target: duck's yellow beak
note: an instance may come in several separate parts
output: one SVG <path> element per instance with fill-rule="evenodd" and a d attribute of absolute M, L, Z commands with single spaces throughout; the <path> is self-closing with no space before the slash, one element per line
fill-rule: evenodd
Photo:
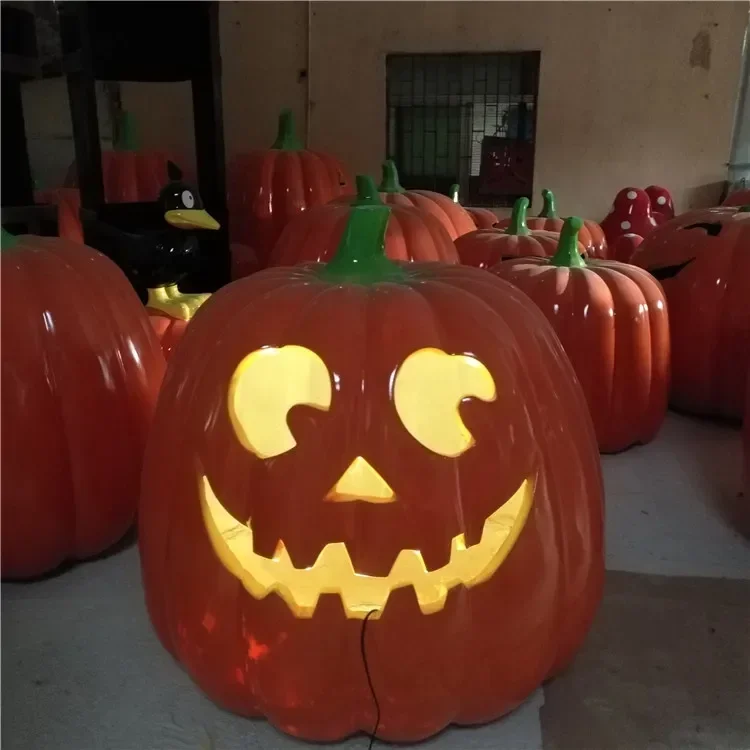
<path fill-rule="evenodd" d="M 170 210 L 165 213 L 164 218 L 171 225 L 180 229 L 196 229 L 217 230 L 221 227 L 219 223 L 203 209 L 179 209 L 177 210 Z"/>

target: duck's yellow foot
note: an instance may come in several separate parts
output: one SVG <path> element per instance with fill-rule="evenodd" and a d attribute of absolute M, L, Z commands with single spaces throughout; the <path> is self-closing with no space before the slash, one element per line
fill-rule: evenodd
<path fill-rule="evenodd" d="M 175 283 L 171 285 L 149 289 L 146 307 L 163 313 L 171 317 L 182 320 L 189 321 L 201 305 L 211 296 L 207 293 L 193 294 L 182 294 Z"/>

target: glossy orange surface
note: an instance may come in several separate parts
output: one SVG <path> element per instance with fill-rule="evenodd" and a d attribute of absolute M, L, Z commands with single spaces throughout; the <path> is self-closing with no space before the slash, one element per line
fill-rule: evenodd
<path fill-rule="evenodd" d="M 231 279 L 234 280 L 250 275 L 260 270 L 260 263 L 254 251 L 249 247 L 240 243 L 230 243 L 230 251 L 231 265 L 230 267 Z"/>
<path fill-rule="evenodd" d="M 281 114 L 277 141 L 272 148 L 239 154 L 229 162 L 227 176 L 227 192 L 230 220 L 230 235 L 232 242 L 247 245 L 256 253 L 260 267 L 265 267 L 270 253 L 286 225 L 299 214 L 313 207 L 322 205 L 339 196 L 353 193 L 353 182 L 341 162 L 332 155 L 304 149 L 293 131 L 294 125 L 289 112 Z"/>
<path fill-rule="evenodd" d="M 497 215 L 491 209 L 466 207 L 465 209 L 474 222 L 476 228 L 481 229 L 491 228 L 497 223 L 499 219 Z"/>
<path fill-rule="evenodd" d="M 656 280 L 637 267 L 612 261 L 587 261 L 585 267 L 560 267 L 543 258 L 522 258 L 501 263 L 492 270 L 495 274 L 522 290 L 539 308 L 551 323 L 569 358 L 582 386 L 594 424 L 600 451 L 608 453 L 621 451 L 635 444 L 649 442 L 657 433 L 666 414 L 669 384 L 669 324 L 664 293 Z"/>
<path fill-rule="evenodd" d="M 188 325 L 189 321 L 172 317 L 163 313 L 156 311 L 147 309 L 150 323 L 160 343 L 164 355 L 166 359 L 170 358 L 174 349 L 182 338 Z"/>
<path fill-rule="evenodd" d="M 741 419 L 744 412 L 745 388 L 750 367 L 750 215 L 735 208 L 715 208 L 690 212 L 665 223 L 646 238 L 633 257 L 632 262 L 648 270 L 661 281 L 669 303 L 672 350 L 672 370 L 671 403 L 679 409 L 695 413 Z"/>
<path fill-rule="evenodd" d="M 557 247 L 558 234 L 541 230 L 533 231 L 527 235 L 513 235 L 499 229 L 478 229 L 459 238 L 454 243 L 462 264 L 478 268 L 489 269 L 501 261 L 512 258 L 529 256 L 546 257 L 553 255 Z"/>
<path fill-rule="evenodd" d="M 306 262 L 327 262 L 335 253 L 352 210 L 350 198 L 341 198 L 330 203 L 306 211 L 288 224 L 274 248 L 268 263 L 269 266 L 286 266 Z M 391 260 L 412 261 L 441 261 L 449 263 L 458 263 L 458 255 L 451 239 L 440 220 L 430 213 L 399 204 L 391 206 L 391 214 L 386 236 L 385 253 Z M 367 178 L 373 190 L 375 185 Z"/>
<path fill-rule="evenodd" d="M 390 206 L 412 207 L 429 214 L 438 219 L 446 230 L 452 240 L 476 229 L 476 224 L 465 208 L 448 196 L 433 191 L 405 189 L 400 182 L 396 166 L 392 160 L 387 160 L 383 165 L 381 182 L 378 188 L 382 201 Z"/>
<path fill-rule="evenodd" d="M 539 216 L 526 218 L 526 224 L 530 230 L 535 231 L 543 230 L 560 234 L 565 220 L 558 215 L 555 203 L 555 198 L 551 191 L 545 189 L 542 192 L 544 203 L 543 209 Z M 598 258 L 608 258 L 607 243 L 603 230 L 597 222 L 589 220 L 584 220 L 584 225 L 580 230 L 578 240 L 583 246 L 587 257 Z M 499 221 L 495 226 L 499 228 L 507 228 L 511 221 L 510 217 Z"/>
<path fill-rule="evenodd" d="M 2 308 L 2 549 L 2 577 L 23 578 L 47 572 L 68 558 L 81 559 L 96 555 L 117 541 L 129 529 L 135 514 L 144 445 L 165 363 L 144 309 L 124 275 L 113 263 L 91 248 L 56 238 L 21 236 L 8 248 L 4 237 L 1 258 Z"/>
<path fill-rule="evenodd" d="M 252 519 L 254 556 L 274 557 L 280 539 L 297 569 L 311 567 L 327 545 L 344 544 L 353 569 L 365 577 L 386 576 L 403 550 L 419 550 L 429 571 L 448 564 L 452 539 L 462 533 L 468 546 L 479 543 L 485 520 L 528 480 L 533 483 L 533 503 L 524 527 L 507 557 L 489 579 L 472 587 L 452 586 L 441 609 L 423 615 L 410 584 L 391 591 L 385 607 L 366 623 L 365 650 L 381 713 L 377 735 L 384 740 L 416 741 L 434 734 L 450 723 L 472 724 L 491 720 L 517 707 L 540 683 L 566 666 L 586 634 L 601 596 L 604 570 L 602 533 L 603 487 L 594 433 L 581 389 L 551 327 L 529 299 L 509 284 L 476 269 L 437 263 L 380 263 L 350 281 L 338 263 L 267 269 L 214 293 L 195 318 L 169 365 L 147 451 L 139 516 L 139 541 L 148 610 L 160 639 L 213 701 L 238 714 L 266 717 L 284 732 L 310 740 L 333 741 L 374 727 L 376 714 L 360 651 L 364 621 L 346 616 L 339 594 L 321 594 L 313 615 L 299 616 L 275 591 L 256 599 L 216 555 L 206 525 L 202 476 L 226 511 L 243 524 Z M 454 405 L 435 397 L 444 382 L 429 375 L 424 389 L 409 387 L 406 399 L 424 398 L 423 406 L 397 404 L 400 374 L 410 356 L 432 349 L 477 360 L 491 376 L 496 392 L 460 401 L 457 413 L 474 441 L 454 458 L 429 449 L 430 423 Z M 269 415 L 267 398 L 252 411 L 253 390 L 237 391 L 249 360 L 270 347 L 308 364 L 290 369 L 290 378 L 308 377 L 306 392 L 289 397 L 296 405 L 278 425 L 294 442 L 275 449 L 275 435 L 239 441 L 236 419 L 255 432 Z M 368 477 L 378 502 L 346 496 L 348 476 Z M 235 399 L 244 392 L 252 405 L 239 418 Z"/>

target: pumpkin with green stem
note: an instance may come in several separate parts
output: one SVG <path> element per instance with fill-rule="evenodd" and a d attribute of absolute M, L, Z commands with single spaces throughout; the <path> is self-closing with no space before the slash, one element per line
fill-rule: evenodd
<path fill-rule="evenodd" d="M 170 362 L 149 441 L 138 517 L 142 575 L 149 615 L 162 642 L 214 702 L 244 716 L 265 716 L 283 731 L 308 740 L 332 742 L 366 730 L 387 741 L 419 741 L 452 724 L 488 722 L 516 707 L 546 679 L 566 667 L 583 641 L 600 599 L 603 585 L 602 480 L 593 431 L 580 387 L 551 327 L 527 297 L 489 273 L 455 264 L 393 262 L 383 251 L 390 209 L 374 199 L 351 207 L 339 247 L 329 263 L 267 269 L 222 288 L 202 307 Z M 370 684 L 381 701 L 378 722 Z"/>
<path fill-rule="evenodd" d="M 493 273 L 518 287 L 539 307 L 553 326 L 577 374 L 587 400 L 601 452 L 612 453 L 652 440 L 663 422 L 667 407 L 670 372 L 670 345 L 666 298 L 659 282 L 643 269 L 614 261 L 582 259 L 577 237 L 585 224 L 580 218 L 565 219 L 557 250 L 552 258 L 522 258 L 501 262 L 492 269 Z"/>
<path fill-rule="evenodd" d="M 478 207 L 468 207 L 464 206 L 465 211 L 470 215 L 477 229 L 485 229 L 493 227 L 498 221 L 498 216 L 490 209 Z M 459 184 L 453 184 L 450 190 L 450 196 L 453 201 L 458 204 L 460 203 L 459 196 Z"/>
<path fill-rule="evenodd" d="M 108 203 L 133 202 L 157 202 L 161 190 L 168 181 L 168 162 L 179 163 L 179 159 L 172 153 L 158 150 L 144 150 L 140 148 L 135 119 L 131 113 L 122 111 L 112 149 L 102 151 L 102 171 L 104 187 L 104 200 Z M 74 162 L 69 170 L 66 187 L 78 187 L 77 168 Z"/>
<path fill-rule="evenodd" d="M 2 355 L 1 435 L 2 517 L 1 571 L 4 578 L 31 578 L 52 570 L 65 560 L 92 558 L 111 546 L 129 530 L 135 516 L 143 451 L 165 364 L 144 308 L 125 276 L 113 262 L 90 247 L 55 237 L 11 236 L 3 229 L 0 244 Z"/>
<path fill-rule="evenodd" d="M 596 258 L 608 258 L 607 243 L 602 227 L 596 222 L 589 220 L 583 220 L 583 225 L 579 234 L 578 240 L 584 248 L 585 257 Z M 527 220 L 528 227 L 533 230 L 545 230 L 560 233 L 562 229 L 564 221 L 557 213 L 555 197 L 551 190 L 542 189 L 543 207 L 539 215 Z M 509 219 L 504 219 L 499 222 L 498 226 L 507 226 Z"/>
<path fill-rule="evenodd" d="M 306 262 L 327 262 L 335 255 L 351 213 L 358 206 L 381 203 L 373 178 L 359 175 L 356 179 L 357 192 L 356 199 L 342 198 L 325 205 L 307 210 L 290 222 L 284 230 L 269 259 L 268 266 L 286 266 Z M 432 214 L 410 207 L 397 204 L 392 206 L 386 234 L 385 253 L 389 259 L 403 261 L 440 261 L 448 263 L 458 263 L 458 255 L 451 239 L 441 222 Z"/>
<path fill-rule="evenodd" d="M 259 149 L 237 155 L 229 162 L 227 176 L 227 192 L 229 211 L 229 229 L 231 241 L 246 246 L 254 253 L 261 268 L 266 266 L 270 253 L 287 224 L 302 212 L 353 192 L 352 181 L 340 161 L 332 155 L 306 149 L 301 139 L 297 136 L 292 110 L 286 109 L 280 113 L 276 139 L 270 149 Z"/>
<path fill-rule="evenodd" d="M 398 205 L 416 208 L 427 213 L 431 214 L 441 222 L 452 240 L 474 230 L 476 226 L 473 219 L 461 205 L 445 195 L 430 190 L 407 190 L 401 185 L 397 169 L 393 160 L 386 160 L 382 166 L 382 179 L 378 188 L 383 202 L 389 205 Z"/>
<path fill-rule="evenodd" d="M 479 229 L 462 236 L 455 241 L 455 246 L 462 264 L 484 269 L 488 269 L 503 260 L 511 258 L 528 256 L 547 257 L 555 254 L 559 237 L 559 233 L 543 230 L 531 230 L 527 225 L 526 213 L 529 203 L 528 198 L 519 198 L 514 205 L 512 215 L 505 228 L 496 227 L 488 229 Z"/>

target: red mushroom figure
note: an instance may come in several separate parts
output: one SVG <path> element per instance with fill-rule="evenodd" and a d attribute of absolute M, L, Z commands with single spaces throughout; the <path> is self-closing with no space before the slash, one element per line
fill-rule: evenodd
<path fill-rule="evenodd" d="M 652 214 L 651 204 L 648 194 L 643 190 L 633 187 L 626 187 L 619 191 L 614 200 L 612 210 L 600 224 L 605 234 L 608 244 L 614 244 L 619 236 L 630 233 L 645 237 L 658 226 Z"/>
<path fill-rule="evenodd" d="M 653 185 L 649 185 L 645 191 L 649 198 L 653 217 L 657 224 L 661 224 L 675 217 L 674 203 L 670 192 L 664 187 Z"/>

